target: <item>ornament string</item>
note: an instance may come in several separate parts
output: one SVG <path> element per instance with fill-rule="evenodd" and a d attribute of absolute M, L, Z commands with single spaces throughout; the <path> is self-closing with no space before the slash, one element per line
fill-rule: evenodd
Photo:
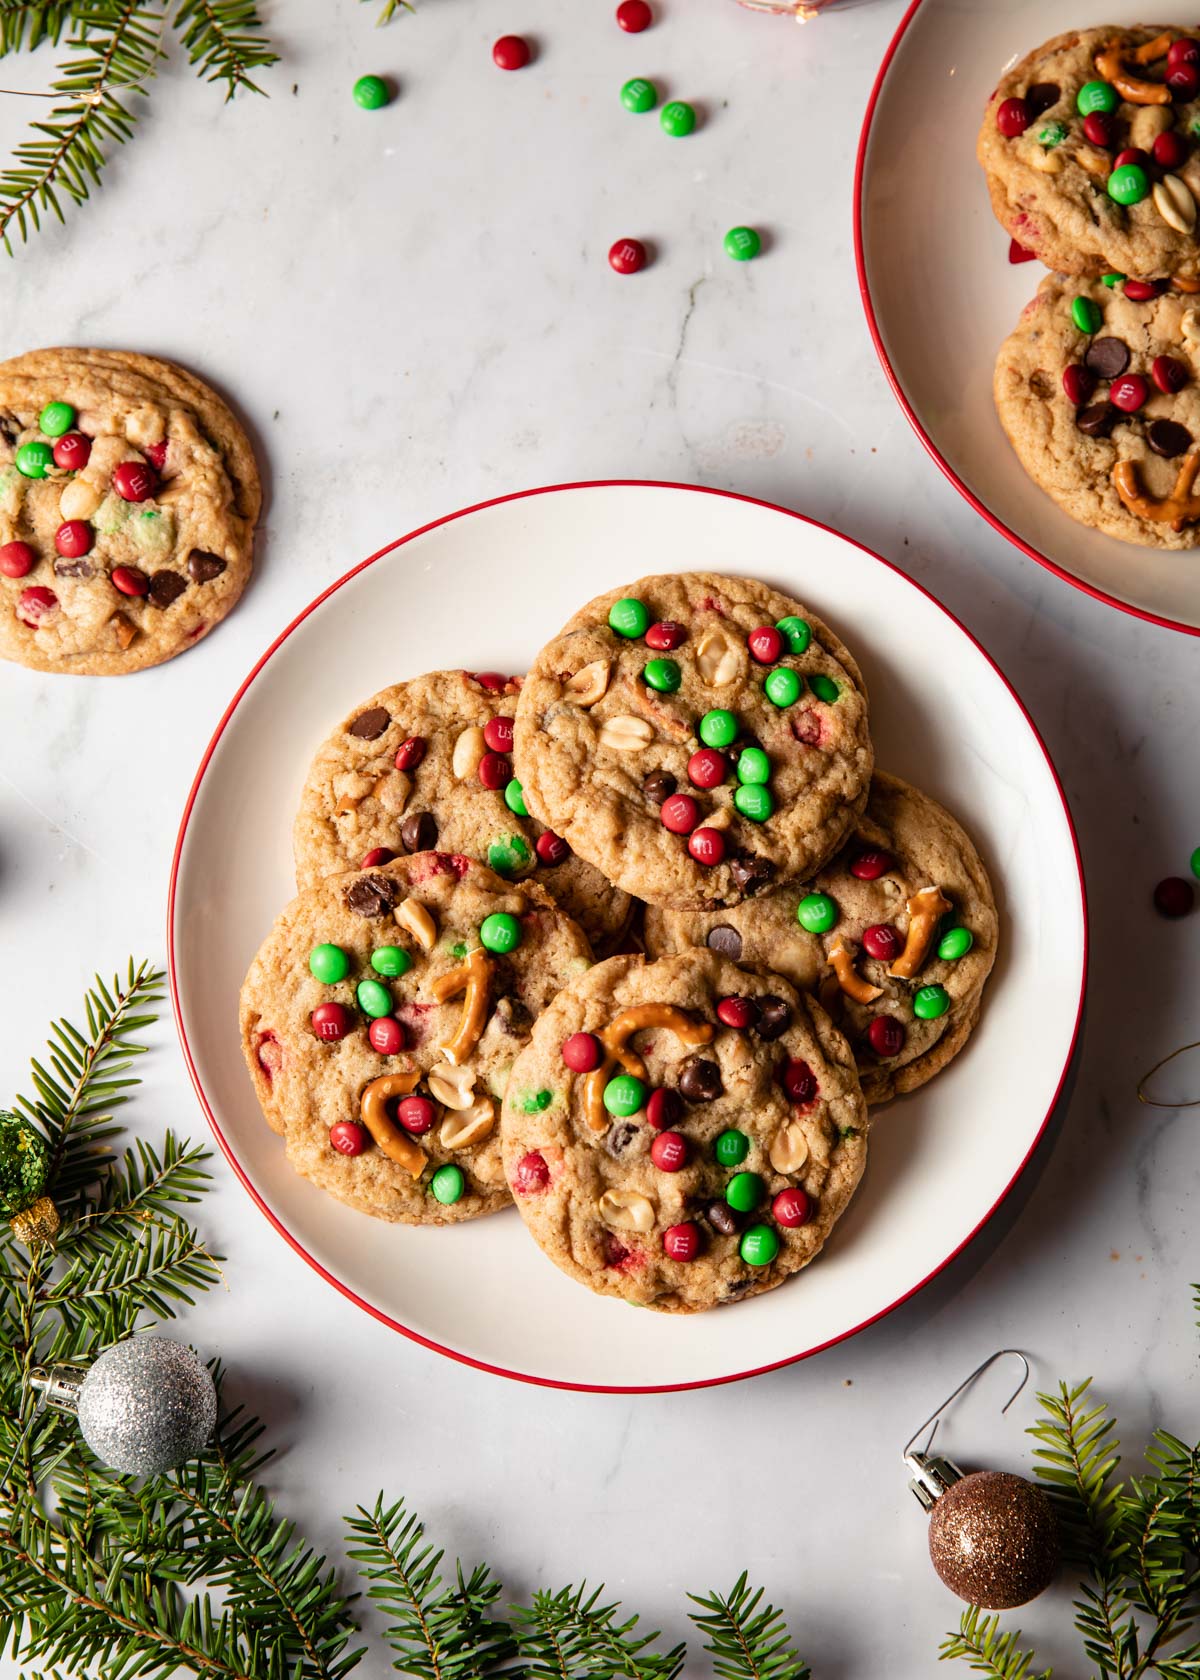
<path fill-rule="evenodd" d="M 1147 1106 L 1176 1109 L 1200 1106 L 1200 1098 L 1177 1101 L 1166 1101 L 1146 1094 L 1146 1087 L 1155 1074 L 1177 1058 L 1193 1050 L 1200 1049 L 1200 1039 L 1183 1045 L 1162 1058 L 1143 1075 L 1136 1088 L 1138 1100 Z"/>
<path fill-rule="evenodd" d="M 981 1362 L 914 1432 L 902 1451 L 902 1459 L 907 1463 L 917 1441 L 928 1428 L 929 1435 L 922 1450 L 925 1455 L 929 1453 L 941 1418 L 951 1405 L 985 1372 L 1000 1359 L 1010 1356 L 1020 1360 L 1023 1367 L 1023 1374 L 1019 1383 L 1001 1409 L 1001 1415 L 1007 1412 L 1027 1384 L 1031 1372 L 1026 1356 L 1018 1350 L 1006 1348 L 997 1351 Z"/>

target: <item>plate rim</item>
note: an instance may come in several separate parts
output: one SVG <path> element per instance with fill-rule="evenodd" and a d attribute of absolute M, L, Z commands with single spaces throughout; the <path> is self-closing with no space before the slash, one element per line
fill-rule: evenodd
<path fill-rule="evenodd" d="M 1200 627 L 1158 614 L 1124 600 L 1087 581 L 1054 560 L 1016 533 L 976 495 L 941 453 L 912 406 L 888 355 L 869 286 L 864 247 L 864 196 L 866 157 L 877 107 L 893 61 L 901 43 L 924 1 L 912 0 L 888 46 L 875 77 L 860 132 L 852 189 L 854 255 L 860 296 L 874 348 L 898 404 L 924 448 L 959 494 L 991 527 L 1032 560 L 1079 591 L 1139 620 L 1194 637 L 1200 637 Z"/>
<path fill-rule="evenodd" d="M 369 555 L 327 586 L 283 627 L 250 669 L 223 712 L 201 758 L 186 799 L 173 852 L 167 896 L 167 964 L 173 1018 L 189 1078 L 217 1145 L 255 1206 L 293 1251 L 333 1288 L 379 1322 L 429 1350 L 479 1371 L 535 1386 L 577 1392 L 615 1394 L 671 1393 L 721 1386 L 772 1372 L 812 1357 L 855 1336 L 901 1307 L 943 1273 L 988 1225 L 1020 1180 L 1044 1137 L 1064 1087 L 1079 1040 L 1089 970 L 1090 938 L 1086 885 L 1077 832 L 1060 775 L 1037 726 L 1012 682 L 971 630 L 930 591 L 889 560 L 834 527 L 765 499 L 714 487 L 656 479 L 608 478 L 543 485 L 490 497 L 424 523 Z M 404 1324 L 364 1299 L 326 1268 L 286 1226 L 255 1187 L 224 1133 L 203 1087 L 184 1025 L 176 952 L 176 902 L 183 849 L 194 806 L 212 758 L 243 697 L 286 641 L 325 601 L 370 566 L 432 530 L 496 506 L 561 492 L 617 488 L 668 490 L 720 497 L 777 513 L 845 541 L 900 577 L 946 616 L 988 664 L 1012 697 L 1044 758 L 1060 802 L 1073 851 L 1080 897 L 1081 953 L 1079 994 L 1070 1039 L 1051 1100 L 1024 1156 L 998 1195 L 970 1232 L 926 1276 L 862 1321 L 815 1345 L 743 1371 L 682 1382 L 617 1385 L 573 1381 L 509 1369 L 439 1343 Z"/>

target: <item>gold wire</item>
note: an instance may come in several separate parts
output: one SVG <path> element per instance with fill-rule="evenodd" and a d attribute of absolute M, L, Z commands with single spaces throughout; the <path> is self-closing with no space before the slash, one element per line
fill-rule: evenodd
<path fill-rule="evenodd" d="M 1183 1101 L 1164 1101 L 1146 1095 L 1144 1088 L 1152 1077 L 1161 1069 L 1176 1058 L 1191 1050 L 1200 1049 L 1200 1039 L 1181 1046 L 1161 1059 L 1142 1076 L 1137 1087 L 1138 1100 L 1148 1106 L 1163 1108 L 1188 1108 L 1200 1105 L 1200 1098 Z"/>

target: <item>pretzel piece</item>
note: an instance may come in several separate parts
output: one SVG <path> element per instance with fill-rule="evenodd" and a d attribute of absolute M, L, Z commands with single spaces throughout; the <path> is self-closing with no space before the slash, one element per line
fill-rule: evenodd
<path fill-rule="evenodd" d="M 477 1045 L 487 1019 L 490 985 L 494 964 L 486 949 L 478 946 L 461 965 L 437 978 L 431 985 L 433 996 L 442 1003 L 459 994 L 463 993 L 463 1012 L 453 1037 L 441 1046 L 442 1053 L 454 1066 L 461 1066 Z"/>
<path fill-rule="evenodd" d="M 1126 102 L 1141 105 L 1165 105 L 1171 103 L 1171 93 L 1165 83 L 1153 82 L 1129 73 L 1125 67 L 1130 64 L 1142 67 L 1166 58 L 1175 36 L 1168 30 L 1134 50 L 1122 46 L 1119 38 L 1113 40 L 1094 58 L 1095 66 L 1101 77 L 1110 83 Z"/>
<path fill-rule="evenodd" d="M 1142 490 L 1137 464 L 1131 460 L 1121 460 L 1113 468 L 1112 481 L 1122 502 L 1130 512 L 1150 522 L 1170 524 L 1177 533 L 1182 531 L 1185 525 L 1200 519 L 1200 497 L 1194 490 L 1197 474 L 1200 470 L 1200 450 L 1193 450 L 1185 457 L 1172 490 L 1166 498 L 1154 499 Z"/>
<path fill-rule="evenodd" d="M 904 949 L 887 971 L 895 978 L 910 979 L 918 972 L 924 960 L 940 918 L 953 907 L 938 886 L 921 888 L 906 904 L 910 920 Z"/>
<path fill-rule="evenodd" d="M 664 1003 L 646 1003 L 623 1010 L 598 1036 L 605 1053 L 602 1062 L 585 1077 L 583 1096 L 585 1114 L 589 1130 L 600 1132 L 607 1128 L 608 1120 L 603 1104 L 603 1091 L 614 1066 L 619 1064 L 625 1072 L 639 1079 L 646 1079 L 645 1062 L 628 1045 L 628 1040 L 639 1031 L 651 1028 L 671 1029 L 684 1045 L 690 1048 L 711 1042 L 715 1030 L 710 1023 L 696 1021 L 683 1010 Z"/>
<path fill-rule="evenodd" d="M 842 992 L 860 1004 L 868 1004 L 882 995 L 882 989 L 873 985 L 857 973 L 852 954 L 840 943 L 829 952 L 828 959 Z"/>
<path fill-rule="evenodd" d="M 384 1155 L 409 1172 L 414 1179 L 420 1178 L 428 1158 L 423 1149 L 391 1119 L 386 1106 L 393 1098 L 409 1095 L 420 1079 L 419 1069 L 407 1069 L 381 1076 L 366 1086 L 360 1098 L 360 1112 L 363 1123 Z"/>

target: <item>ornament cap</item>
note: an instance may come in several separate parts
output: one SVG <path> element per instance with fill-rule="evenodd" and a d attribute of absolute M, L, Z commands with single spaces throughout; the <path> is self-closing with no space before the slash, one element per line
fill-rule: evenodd
<path fill-rule="evenodd" d="M 48 1368 L 38 1367 L 30 1373 L 29 1386 L 39 1397 L 39 1408 L 73 1415 L 77 1414 L 80 1389 L 86 1374 L 86 1369 L 64 1364 Z"/>
<path fill-rule="evenodd" d="M 913 1474 L 909 1487 L 927 1514 L 951 1486 L 964 1479 L 964 1472 L 951 1460 L 943 1456 L 909 1451 L 903 1459 Z"/>

